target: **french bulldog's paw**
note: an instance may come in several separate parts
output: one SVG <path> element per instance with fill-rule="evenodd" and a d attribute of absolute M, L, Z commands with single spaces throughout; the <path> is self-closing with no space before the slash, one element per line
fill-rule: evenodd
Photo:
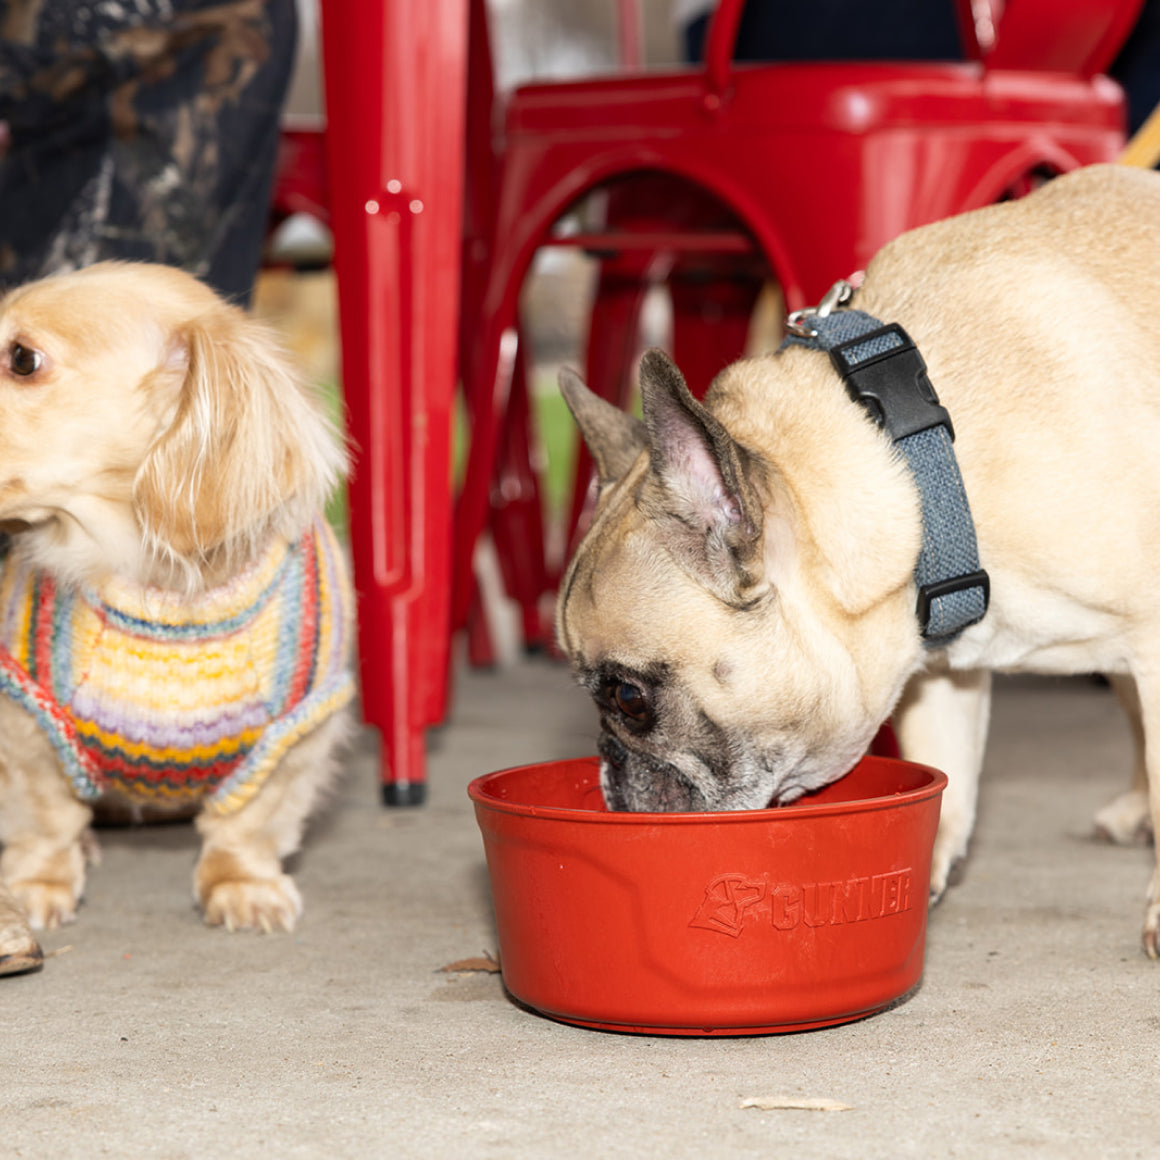
<path fill-rule="evenodd" d="M 1152 903 L 1147 908 L 1142 936 L 1142 945 L 1145 953 L 1153 961 L 1160 959 L 1160 904 Z"/>
<path fill-rule="evenodd" d="M 1147 895 L 1147 905 L 1142 935 L 1142 947 L 1147 956 L 1154 961 L 1160 959 L 1160 866 L 1153 872 Z"/>
<path fill-rule="evenodd" d="M 929 899 L 929 904 L 933 906 L 942 900 L 948 888 L 959 885 L 965 876 L 966 858 L 962 857 L 954 860 L 945 875 L 936 881 L 933 871 L 930 888 Z"/>
<path fill-rule="evenodd" d="M 1121 794 L 1095 814 L 1093 820 L 1093 833 L 1097 839 L 1120 845 L 1147 845 L 1153 841 L 1153 831 L 1147 793 L 1133 790 Z"/>
<path fill-rule="evenodd" d="M 932 857 L 929 900 L 932 905 L 941 900 L 948 887 L 958 885 L 964 877 L 966 857 L 964 851 L 959 848 L 962 844 L 956 835 L 949 838 L 941 829 L 936 840 Z"/>
<path fill-rule="evenodd" d="M 288 875 L 280 874 L 275 877 L 262 879 L 248 878 L 218 881 L 208 888 L 201 901 L 207 925 L 223 926 L 229 931 L 253 930 L 268 933 L 293 931 L 303 909 L 300 895 L 293 881 Z"/>
<path fill-rule="evenodd" d="M 78 894 L 69 883 L 46 879 L 34 880 L 15 880 L 9 883 L 11 894 L 26 916 L 31 930 L 48 930 L 74 922 L 79 901 Z"/>

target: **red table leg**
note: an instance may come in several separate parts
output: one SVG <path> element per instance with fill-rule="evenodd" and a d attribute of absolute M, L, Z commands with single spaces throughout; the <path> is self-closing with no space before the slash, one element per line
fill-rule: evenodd
<path fill-rule="evenodd" d="M 355 580 L 359 593 L 359 634 L 364 716 L 382 730 L 384 743 L 383 794 L 389 804 L 419 804 L 426 789 L 424 729 L 445 716 L 448 666 L 451 511 L 449 458 L 459 302 L 468 0 L 322 0 L 322 24 L 331 202 L 342 347 L 342 376 L 357 460 L 350 497 Z"/>

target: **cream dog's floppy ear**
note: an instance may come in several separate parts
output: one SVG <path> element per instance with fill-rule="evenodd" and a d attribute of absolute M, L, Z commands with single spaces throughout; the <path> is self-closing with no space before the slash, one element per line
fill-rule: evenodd
<path fill-rule="evenodd" d="M 677 367 L 662 351 L 653 348 L 642 357 L 640 372 L 643 411 L 649 440 L 652 486 L 641 494 L 651 514 L 669 524 L 669 547 L 691 573 L 729 604 L 750 601 L 764 579 L 761 548 L 764 516 L 761 498 L 752 481 L 751 456 L 730 436 L 721 423 L 692 395 Z"/>
<path fill-rule="evenodd" d="M 139 470 L 134 485 L 134 505 L 146 536 L 160 554 L 195 568 L 213 552 L 245 559 L 272 530 L 294 538 L 306 527 L 346 468 L 346 450 L 315 400 L 297 378 L 271 333 L 235 307 L 223 305 L 182 325 L 174 335 L 175 356 L 169 362 L 185 365 L 172 420 L 162 431 Z"/>
<path fill-rule="evenodd" d="M 558 379 L 560 389 L 594 461 L 601 487 L 623 476 L 647 444 L 645 426 L 634 416 L 622 411 L 590 390 L 575 371 L 565 367 L 560 371 Z"/>

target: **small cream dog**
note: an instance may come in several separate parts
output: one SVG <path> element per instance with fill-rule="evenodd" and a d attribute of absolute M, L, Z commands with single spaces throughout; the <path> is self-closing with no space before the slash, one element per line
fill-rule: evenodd
<path fill-rule="evenodd" d="M 136 819 L 194 815 L 202 841 L 193 887 L 207 922 L 233 929 L 291 930 L 301 911 L 300 897 L 281 861 L 297 848 L 306 818 L 332 775 L 331 753 L 347 729 L 353 603 L 344 557 L 319 513 L 348 464 L 343 441 L 266 330 L 192 277 L 165 266 L 105 263 L 22 287 L 0 300 L 0 526 L 11 539 L 0 564 L 0 972 L 36 963 L 37 947 L 21 920 L 38 930 L 73 921 L 83 891 L 94 809 Z"/>
<path fill-rule="evenodd" d="M 990 672 L 1111 673 L 1133 720 L 1139 757 L 1135 786 L 1098 816 L 1097 825 L 1113 839 L 1128 841 L 1160 822 L 1160 537 L 1160 326 L 1153 288 L 1160 285 L 1160 175 L 1104 165 L 1059 178 L 1029 197 L 914 230 L 888 245 L 870 264 L 852 306 L 879 321 L 900 324 L 914 340 L 955 430 L 954 452 L 973 516 L 979 562 L 990 578 L 990 611 L 943 647 L 921 639 L 915 575 L 925 523 L 916 482 L 887 435 L 849 395 L 828 354 L 796 346 L 724 369 L 699 404 L 665 355 L 653 351 L 642 361 L 643 424 L 600 400 L 567 372 L 561 384 L 597 464 L 602 488 L 594 520 L 565 577 L 558 606 L 558 637 L 602 712 L 603 785 L 612 805 L 629 809 L 746 809 L 789 800 L 845 774 L 892 711 L 903 754 L 948 773 L 930 886 L 938 897 L 970 840 L 989 714 Z M 1160 950 L 1159 870 L 1150 885 L 1142 939 L 1150 957 Z"/>

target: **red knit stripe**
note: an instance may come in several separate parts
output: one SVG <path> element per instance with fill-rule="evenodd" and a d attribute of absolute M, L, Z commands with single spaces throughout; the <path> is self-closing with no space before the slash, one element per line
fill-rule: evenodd
<path fill-rule="evenodd" d="M 109 782 L 129 786 L 166 786 L 173 790 L 186 789 L 199 793 L 215 788 L 217 784 L 229 776 L 245 757 L 246 753 L 237 753 L 207 765 L 174 765 L 163 769 L 153 768 L 132 762 L 120 755 L 97 749 L 91 749 L 99 764 L 105 779 Z"/>
<path fill-rule="evenodd" d="M 33 665 L 32 672 L 38 684 L 47 690 L 54 687 L 53 675 L 52 652 L 56 597 L 56 585 L 46 572 L 39 577 L 39 598 L 33 608 L 34 624 L 32 645 L 33 655 Z"/>
<path fill-rule="evenodd" d="M 35 710 L 51 722 L 68 743 L 86 774 L 97 788 L 103 789 L 104 777 L 91 753 L 85 749 L 72 718 L 58 703 L 45 688 L 39 685 L 23 667 L 4 648 L 0 646 L 0 666 L 28 700 L 24 703 L 34 706 Z"/>

